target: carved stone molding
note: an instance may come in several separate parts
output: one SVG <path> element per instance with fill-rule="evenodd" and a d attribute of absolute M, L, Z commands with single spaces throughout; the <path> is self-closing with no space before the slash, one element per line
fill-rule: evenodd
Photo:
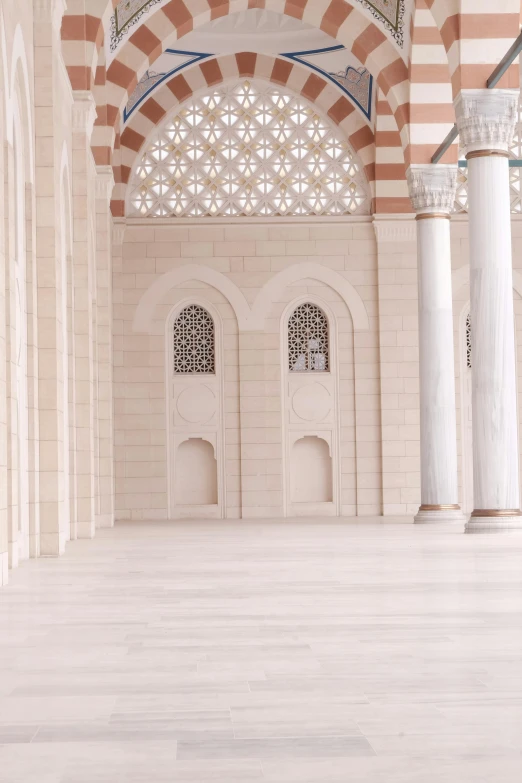
<path fill-rule="evenodd" d="M 95 194 L 97 198 L 104 199 L 108 202 L 110 202 L 111 197 L 115 182 L 112 166 L 108 165 L 97 165 L 96 168 Z"/>
<path fill-rule="evenodd" d="M 455 100 L 455 109 L 461 144 L 467 152 L 483 149 L 498 149 L 507 151 L 512 140 L 514 131 L 518 118 L 518 110 L 519 90 L 485 90 L 465 91 L 461 92 Z"/>
<path fill-rule="evenodd" d="M 412 217 L 405 220 L 402 215 L 395 217 L 391 215 L 386 215 L 385 217 L 377 216 L 374 217 L 373 224 L 377 241 L 385 243 L 396 242 L 416 242 L 416 226 L 414 218 Z"/>
<path fill-rule="evenodd" d="M 408 168 L 407 175 L 409 192 L 413 207 L 416 212 L 439 212 L 450 213 L 454 206 L 457 178 L 457 167 L 453 165 L 428 164 L 426 165 L 413 165 Z"/>
<path fill-rule="evenodd" d="M 85 133 L 90 140 L 95 120 L 97 115 L 96 106 L 94 98 L 90 91 L 76 90 L 73 92 L 74 100 L 72 111 L 72 128 L 74 133 Z"/>
<path fill-rule="evenodd" d="M 123 243 L 126 226 L 125 221 L 113 221 L 112 238 L 112 244 L 120 247 Z"/>
<path fill-rule="evenodd" d="M 59 32 L 61 27 L 62 19 L 67 7 L 67 0 L 33 0 L 33 18 L 35 23 L 47 23 L 51 22 L 55 31 Z"/>

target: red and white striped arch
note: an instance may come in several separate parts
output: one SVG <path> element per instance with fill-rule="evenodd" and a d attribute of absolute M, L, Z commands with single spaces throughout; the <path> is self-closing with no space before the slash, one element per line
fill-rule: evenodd
<path fill-rule="evenodd" d="M 414 16 L 412 14 L 410 72 L 410 123 L 408 135 L 409 143 L 405 150 L 405 164 L 429 164 L 433 155 L 455 123 L 455 114 L 452 98 L 452 89 L 447 56 L 438 27 L 424 0 L 416 0 Z M 444 156 L 442 163 L 455 163 L 458 159 L 458 143 L 453 143 Z"/>
<path fill-rule="evenodd" d="M 158 123 L 197 92 L 229 80 L 246 77 L 263 79 L 287 88 L 291 91 L 302 96 L 312 103 L 338 126 L 360 159 L 374 196 L 375 164 L 375 148 L 373 131 L 362 114 L 334 84 L 302 65 L 278 57 L 245 52 L 231 55 L 221 55 L 189 67 L 180 74 L 163 83 L 154 92 L 133 114 L 122 134 L 113 161 L 115 184 L 111 205 L 113 216 L 123 216 L 125 207 L 125 192 L 133 165 L 148 137 Z"/>
<path fill-rule="evenodd" d="M 448 56 L 454 98 L 463 89 L 486 88 L 486 81 L 520 32 L 521 4 L 519 0 L 425 0 L 441 33 L 442 40 Z M 498 88 L 517 88 L 519 84 L 519 66 L 514 62 L 498 84 Z"/>
<path fill-rule="evenodd" d="M 103 51 L 105 32 L 109 27 L 111 14 L 120 0 L 67 0 L 67 8 L 63 18 L 61 31 L 62 41 L 62 50 L 70 81 L 73 89 L 90 90 L 94 85 L 100 52 Z"/>
<path fill-rule="evenodd" d="M 406 126 L 409 118 L 408 97 L 408 68 L 395 44 L 380 25 L 372 21 L 355 0 L 184 0 L 172 0 L 160 8 L 152 8 L 145 20 L 121 46 L 107 70 L 104 86 L 102 74 L 96 73 L 97 90 L 98 118 L 93 137 L 93 146 L 97 163 L 102 164 L 110 161 L 118 130 L 122 111 L 132 91 L 146 70 L 151 67 L 160 54 L 182 36 L 212 19 L 250 8 L 264 8 L 296 18 L 323 30 L 353 52 L 375 77 L 393 110 L 400 130 Z M 65 50 L 66 66 L 78 67 L 73 57 L 74 50 L 72 24 L 65 21 L 69 44 Z M 80 23 L 76 21 L 77 35 L 80 35 Z M 98 6 L 101 0 L 93 0 Z"/>
<path fill-rule="evenodd" d="M 373 202 L 373 214 L 384 214 L 407 213 L 413 212 L 409 196 L 403 147 L 399 130 L 393 113 L 385 96 L 379 91 L 377 96 L 376 109 L 375 142 L 375 194 Z"/>

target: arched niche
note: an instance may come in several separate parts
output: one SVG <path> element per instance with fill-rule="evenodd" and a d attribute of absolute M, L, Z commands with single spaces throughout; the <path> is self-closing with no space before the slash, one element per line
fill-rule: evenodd
<path fill-rule="evenodd" d="M 218 500 L 218 481 L 217 464 L 212 443 L 200 437 L 194 437 L 181 442 L 177 448 L 174 493 L 174 502 L 182 514 L 183 508 L 192 509 L 200 509 L 207 506 L 217 506 Z"/>
<path fill-rule="evenodd" d="M 281 389 L 284 513 L 288 516 L 338 516 L 341 511 L 341 481 L 338 338 L 338 323 L 331 306 L 317 294 L 311 292 L 290 300 L 282 315 L 280 329 L 281 351 Z M 308 332 L 307 318 L 311 318 L 314 328 L 310 334 L 314 344 L 306 360 L 302 362 L 303 339 L 296 336 L 295 331 L 302 327 Z M 306 482 L 310 482 L 310 490 L 306 491 Z M 292 295 L 290 288 L 285 296 Z"/>
<path fill-rule="evenodd" d="M 165 342 L 166 358 L 166 409 L 168 480 L 168 513 L 171 518 L 199 516 L 205 518 L 224 517 L 226 508 L 225 477 L 225 439 L 223 397 L 223 327 L 218 310 L 202 298 L 182 299 L 171 311 L 166 320 Z"/>
<path fill-rule="evenodd" d="M 295 441 L 291 449 L 291 498 L 293 506 L 315 504 L 331 503 L 333 499 L 333 487 L 332 460 L 328 443 L 322 438 L 316 435 L 307 435 Z"/>

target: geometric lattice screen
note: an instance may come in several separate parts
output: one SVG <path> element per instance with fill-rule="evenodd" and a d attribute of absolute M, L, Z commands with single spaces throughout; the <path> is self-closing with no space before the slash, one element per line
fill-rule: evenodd
<path fill-rule="evenodd" d="M 128 216 L 263 216 L 368 214 L 370 210 L 368 184 L 354 153 L 335 126 L 305 100 L 269 83 L 243 80 L 237 83 L 219 88 L 191 100 L 156 131 L 134 169 L 128 189 L 127 212 Z"/>
<path fill-rule="evenodd" d="M 215 373 L 215 351 L 214 322 L 209 313 L 202 307 L 198 305 L 189 305 L 182 310 L 174 321 L 173 330 L 173 367 L 174 373 Z"/>
<path fill-rule="evenodd" d="M 310 303 L 304 303 L 296 308 L 291 315 L 288 322 L 288 341 L 289 371 L 294 372 L 318 371 L 324 372 L 329 370 L 329 353 L 328 322 L 324 313 L 317 305 Z"/>

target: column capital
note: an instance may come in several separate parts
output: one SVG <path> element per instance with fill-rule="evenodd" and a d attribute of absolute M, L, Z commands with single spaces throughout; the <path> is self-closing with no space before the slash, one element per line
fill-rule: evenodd
<path fill-rule="evenodd" d="M 54 30 L 59 32 L 62 24 L 62 19 L 67 7 L 67 0 L 33 0 L 33 7 L 34 21 L 38 23 L 52 23 Z"/>
<path fill-rule="evenodd" d="M 110 203 L 111 197 L 115 182 L 112 166 L 108 165 L 97 165 L 96 168 L 95 194 L 96 198 L 103 199 Z"/>
<path fill-rule="evenodd" d="M 95 100 L 91 91 L 85 90 L 75 90 L 73 93 L 74 102 L 72 108 L 72 127 L 73 133 L 85 133 L 90 141 L 95 121 L 97 114 Z"/>
<path fill-rule="evenodd" d="M 432 164 L 412 164 L 407 171 L 407 177 L 410 197 L 414 210 L 418 213 L 439 213 L 450 214 L 454 208 L 457 178 L 457 169 L 456 165 Z"/>
<path fill-rule="evenodd" d="M 473 151 L 491 149 L 507 152 L 512 141 L 514 131 L 518 118 L 519 91 L 503 89 L 483 89 L 477 90 L 461 91 L 454 101 L 457 122 L 461 143 L 465 150 L 466 154 Z"/>

